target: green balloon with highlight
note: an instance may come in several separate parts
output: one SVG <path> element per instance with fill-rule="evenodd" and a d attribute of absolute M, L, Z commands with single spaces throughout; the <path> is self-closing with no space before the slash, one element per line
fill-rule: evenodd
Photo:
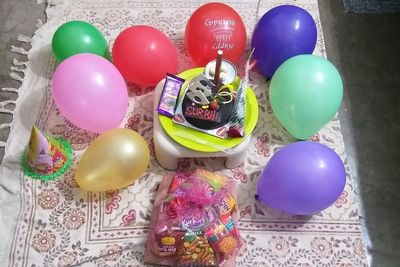
<path fill-rule="evenodd" d="M 343 96 L 343 83 L 340 74 L 334 65 L 327 60 L 321 57 L 312 55 L 300 55 L 291 58 L 283 63 L 272 77 L 269 90 L 269 97 L 272 109 L 275 115 L 280 122 L 293 137 L 300 140 L 304 140 L 308 139 L 314 135 L 330 121 L 336 114 L 341 104 Z"/>
<path fill-rule="evenodd" d="M 81 53 L 90 53 L 98 55 L 107 59 L 107 60 L 111 60 L 109 49 L 106 41 L 102 33 L 94 26 L 89 23 L 82 21 L 70 21 L 61 25 L 54 34 L 52 40 L 52 50 L 58 64 L 69 57 Z"/>

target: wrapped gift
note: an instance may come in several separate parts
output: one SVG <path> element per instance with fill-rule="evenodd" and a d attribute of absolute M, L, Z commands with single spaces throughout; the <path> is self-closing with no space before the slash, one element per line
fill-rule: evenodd
<path fill-rule="evenodd" d="M 172 177 L 167 178 L 161 183 L 154 206 L 145 255 L 145 263 L 172 266 L 235 266 L 236 255 L 240 249 L 243 243 L 235 221 L 236 215 L 236 199 L 235 182 L 224 176 L 201 169 L 186 173 L 178 173 Z"/>

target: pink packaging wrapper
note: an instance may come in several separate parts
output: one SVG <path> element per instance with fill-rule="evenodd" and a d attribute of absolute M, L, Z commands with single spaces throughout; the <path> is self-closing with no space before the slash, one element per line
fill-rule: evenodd
<path fill-rule="evenodd" d="M 144 260 L 146 263 L 167 266 L 175 266 L 177 262 L 176 259 L 176 255 L 168 256 L 164 256 L 160 257 L 154 252 L 154 248 L 158 247 L 158 242 L 155 235 L 157 228 L 160 224 L 160 221 L 166 221 L 171 219 L 164 217 L 167 213 L 161 212 L 164 201 L 166 197 L 169 192 L 170 185 L 175 175 L 164 177 L 161 183 L 158 190 L 154 205 L 152 217 L 149 229 L 148 237 L 146 245 Z M 231 255 L 223 265 L 225 267 L 236 267 L 236 255 Z M 232 186 L 229 186 L 226 188 L 231 196 L 235 199 L 237 198 L 236 185 Z M 233 219 L 236 221 L 237 218 L 235 210 L 232 214 Z M 195 171 L 190 174 L 197 173 Z"/>

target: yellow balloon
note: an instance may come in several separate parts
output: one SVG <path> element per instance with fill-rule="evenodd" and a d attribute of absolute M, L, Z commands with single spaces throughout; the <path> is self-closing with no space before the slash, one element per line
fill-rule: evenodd
<path fill-rule="evenodd" d="M 150 158 L 150 154 L 148 146 L 145 140 L 135 131 L 127 129 L 112 129 L 102 134 L 92 142 L 84 154 L 76 169 L 76 180 L 78 185 L 83 189 L 90 191 L 104 191 L 123 188 L 129 185 L 138 179 L 144 172 L 148 166 Z"/>

